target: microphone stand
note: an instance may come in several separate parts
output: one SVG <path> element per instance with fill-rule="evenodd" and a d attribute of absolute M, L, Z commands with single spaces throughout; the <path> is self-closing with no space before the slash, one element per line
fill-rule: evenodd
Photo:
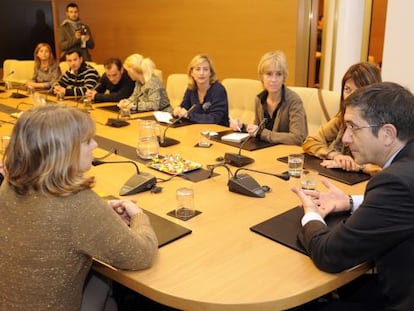
<path fill-rule="evenodd" d="M 163 133 L 160 137 L 159 142 L 160 147 L 167 147 L 181 143 L 177 140 L 172 138 L 167 138 L 166 135 L 167 130 L 175 124 L 177 124 L 182 118 L 183 120 L 183 116 L 180 116 L 172 122 L 167 125 Z M 192 105 L 187 112 L 187 116 L 196 106 L 196 105 Z"/>
<path fill-rule="evenodd" d="M 16 72 L 13 70 L 11 72 L 6 75 L 5 79 L 4 78 L 1 82 L 1 84 L 5 86 L 6 90 L 9 89 L 8 86 L 9 81 L 8 83 L 6 80 L 4 80 L 8 78 Z"/>
<path fill-rule="evenodd" d="M 56 84 L 52 84 L 52 86 L 46 91 L 44 101 L 45 104 L 56 104 L 56 102 L 48 100 L 48 96 L 52 93 L 54 88 Z"/>
<path fill-rule="evenodd" d="M 99 88 L 100 83 L 99 82 L 92 88 L 87 90 L 82 96 L 77 104 L 77 108 L 79 103 L 83 104 L 83 109 L 87 111 L 94 110 L 93 105 L 92 106 L 93 99 L 91 99 L 87 98 L 86 93 L 87 91 L 92 90 L 96 90 L 98 86 Z M 119 119 L 119 115 L 118 113 L 118 117 Z"/>
<path fill-rule="evenodd" d="M 218 167 L 223 167 L 227 169 L 228 175 L 228 179 L 232 178 L 233 176 L 233 174 L 230 169 L 226 164 L 225 162 L 218 162 L 220 163 L 212 164 L 207 165 L 207 167 L 210 171 L 210 172 L 207 178 L 211 178 L 213 176 L 214 170 Z"/>
<path fill-rule="evenodd" d="M 252 197 L 256 197 L 265 198 L 265 193 L 270 190 L 259 184 L 254 178 L 247 174 L 237 174 L 241 170 L 245 170 L 268 175 L 274 176 L 280 178 L 284 180 L 289 180 L 289 176 L 288 173 L 279 174 L 275 174 L 256 170 L 244 168 L 236 169 L 234 176 L 229 179 L 228 184 L 229 191 L 241 194 Z"/>
<path fill-rule="evenodd" d="M 21 102 L 17 104 L 15 109 L 16 111 L 11 113 L 10 116 L 14 118 L 18 119 L 22 113 L 22 111 L 20 111 L 19 107 L 22 105 L 34 106 L 35 105 L 31 103 Z"/>
<path fill-rule="evenodd" d="M 250 164 L 254 162 L 254 159 L 240 154 L 243 147 L 247 142 L 249 140 L 253 137 L 251 135 L 244 140 L 240 144 L 238 153 L 225 153 L 224 158 L 225 162 L 231 165 L 238 167 L 242 167 L 246 165 Z M 257 128 L 256 133 L 260 130 L 267 120 L 265 117 L 260 123 Z"/>
<path fill-rule="evenodd" d="M 13 92 L 10 96 L 10 98 L 26 98 L 29 96 L 19 93 L 19 90 L 16 86 L 16 92 Z"/>
<path fill-rule="evenodd" d="M 253 137 L 251 135 L 244 140 L 240 144 L 238 153 L 225 153 L 224 157 L 224 161 L 229 164 L 238 167 L 242 167 L 246 165 L 250 164 L 254 162 L 254 159 L 240 154 L 243 147 L 246 143 L 248 141 Z"/>
<path fill-rule="evenodd" d="M 287 181 L 290 179 L 290 175 L 286 172 L 281 174 L 277 174 L 261 171 L 252 169 L 244 168 L 240 168 L 238 169 L 237 169 L 234 175 L 235 176 L 237 176 L 238 172 L 241 170 L 249 171 L 263 174 L 272 176 L 277 177 L 283 180 Z"/>
<path fill-rule="evenodd" d="M 16 92 L 13 92 L 10 96 L 10 98 L 26 98 L 29 96 L 19 93 L 19 89 L 17 85 L 16 87 Z M 7 78 L 14 74 L 15 72 L 14 70 L 12 71 L 8 74 L 6 78 Z M 11 84 L 12 87 L 13 85 L 13 83 L 10 82 Z M 9 83 L 9 82 L 5 82 L 8 83 Z"/>
<path fill-rule="evenodd" d="M 127 163 L 133 164 L 136 169 L 136 174 L 132 175 L 125 183 L 121 188 L 119 194 L 121 196 L 125 196 L 134 194 L 149 190 L 153 188 L 156 184 L 156 178 L 152 175 L 148 173 L 143 172 L 143 173 L 140 172 L 138 166 L 135 162 L 131 161 L 109 161 L 111 162 L 106 161 L 96 160 L 96 159 L 92 161 L 92 166 L 96 166 L 104 164 Z"/>

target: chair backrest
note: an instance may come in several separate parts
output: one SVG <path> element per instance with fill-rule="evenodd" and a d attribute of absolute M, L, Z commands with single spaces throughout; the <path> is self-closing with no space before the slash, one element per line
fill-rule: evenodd
<path fill-rule="evenodd" d="M 333 91 L 329 90 L 321 89 L 321 95 L 327 111 L 329 115 L 330 119 L 336 115 L 338 113 L 340 105 L 340 95 L 337 93 Z"/>
<path fill-rule="evenodd" d="M 229 114 L 232 118 L 237 119 L 245 123 L 251 123 L 254 121 L 255 113 L 255 97 L 263 90 L 262 83 L 258 80 L 253 79 L 233 78 L 222 79 L 222 83 L 225 88 L 227 92 L 228 99 L 229 105 Z"/>
<path fill-rule="evenodd" d="M 102 64 L 98 64 L 94 62 L 87 61 L 86 63 L 90 65 L 95 68 L 98 72 L 100 76 L 106 71 L 104 71 L 104 67 Z M 66 72 L 69 68 L 69 66 L 67 62 L 65 61 L 61 61 L 59 64 L 59 66 L 61 70 L 62 74 Z"/>
<path fill-rule="evenodd" d="M 93 67 L 98 71 L 99 75 L 100 76 L 101 76 L 105 73 L 105 69 L 103 64 L 99 64 L 94 62 L 86 61 L 88 62 L 85 62 Z M 62 73 L 65 73 L 69 68 L 69 67 L 66 61 L 61 61 L 59 65 Z M 162 71 L 158 69 L 154 69 L 154 74 L 157 76 L 163 81 L 163 78 Z"/>
<path fill-rule="evenodd" d="M 99 64 L 95 63 L 91 65 L 98 71 L 100 77 L 105 73 L 105 69 L 103 64 Z"/>
<path fill-rule="evenodd" d="M 188 75 L 183 73 L 177 73 L 173 74 L 170 74 L 167 79 L 166 87 L 166 91 L 168 95 L 170 102 L 171 106 L 174 108 L 180 105 L 181 103 L 188 85 Z"/>
<path fill-rule="evenodd" d="M 315 133 L 319 129 L 321 125 L 325 123 L 331 118 L 338 112 L 340 100 L 340 96 L 336 93 L 332 91 L 326 90 L 321 90 L 321 94 L 323 99 L 324 104 L 329 115 L 329 119 L 326 118 L 319 99 L 318 92 L 318 88 L 298 87 L 288 87 L 297 93 L 301 97 L 307 117 L 308 127 L 309 133 Z"/>
<path fill-rule="evenodd" d="M 24 83 L 31 80 L 33 76 L 34 70 L 34 60 L 26 60 L 6 59 L 3 63 L 3 80 L 11 82 Z"/>

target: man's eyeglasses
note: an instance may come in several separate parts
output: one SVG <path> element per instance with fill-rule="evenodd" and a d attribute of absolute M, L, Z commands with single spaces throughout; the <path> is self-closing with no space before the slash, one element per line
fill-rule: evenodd
<path fill-rule="evenodd" d="M 357 125 L 350 123 L 346 123 L 348 124 L 345 124 L 346 129 L 350 130 L 351 133 L 353 133 L 359 130 L 366 128 L 370 128 L 379 127 L 383 125 L 373 125 L 359 126 L 355 126 Z"/>

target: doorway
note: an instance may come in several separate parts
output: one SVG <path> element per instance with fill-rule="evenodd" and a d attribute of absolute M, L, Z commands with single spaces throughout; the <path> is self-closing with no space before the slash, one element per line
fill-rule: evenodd
<path fill-rule="evenodd" d="M 321 85 L 321 67 L 323 66 L 324 48 L 324 16 L 326 13 L 325 4 L 325 0 L 311 0 L 311 6 L 308 8 L 310 17 L 309 22 L 309 44 L 307 86 L 319 88 Z M 381 68 L 383 49 L 387 4 L 388 0 L 371 0 L 371 12 L 369 26 L 369 41 L 367 55 L 360 61 L 366 61 L 377 64 Z"/>

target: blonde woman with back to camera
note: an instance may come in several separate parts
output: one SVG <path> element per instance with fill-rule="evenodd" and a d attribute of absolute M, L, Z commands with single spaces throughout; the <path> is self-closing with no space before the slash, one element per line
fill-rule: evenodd
<path fill-rule="evenodd" d="M 260 60 L 258 67 L 258 73 L 264 90 L 255 97 L 255 119 L 253 123 L 247 125 L 238 120 L 230 119 L 230 126 L 234 131 L 239 130 L 244 132 L 248 132 L 250 136 L 257 137 L 265 141 L 276 144 L 301 145 L 308 132 L 306 115 L 301 98 L 293 91 L 284 86 L 288 73 L 287 64 L 285 54 L 281 51 L 275 51 L 264 54 Z"/>
<path fill-rule="evenodd" d="M 4 157 L 5 179 L 0 188 L 0 200 L 2 204 L 2 217 L 0 217 L 0 273 L 0 304 L 2 310 L 80 310 L 84 283 L 92 264 L 92 257 L 121 269 L 137 270 L 147 268 L 151 266 L 157 254 L 158 242 L 148 218 L 134 202 L 129 200 L 103 200 L 91 189 L 94 183 L 94 178 L 86 175 L 93 159 L 93 151 L 96 147 L 94 122 L 88 114 L 72 107 L 57 105 L 35 107 L 23 113 L 16 123 Z"/>
<path fill-rule="evenodd" d="M 145 58 L 139 54 L 132 54 L 125 59 L 124 66 L 129 76 L 135 83 L 135 87 L 131 96 L 127 99 L 121 100 L 118 104 L 119 108 L 127 107 L 136 112 L 153 111 L 167 111 L 171 112 L 172 110 L 165 88 L 160 78 L 154 74 L 155 66 L 154 62 L 150 58 Z"/>

